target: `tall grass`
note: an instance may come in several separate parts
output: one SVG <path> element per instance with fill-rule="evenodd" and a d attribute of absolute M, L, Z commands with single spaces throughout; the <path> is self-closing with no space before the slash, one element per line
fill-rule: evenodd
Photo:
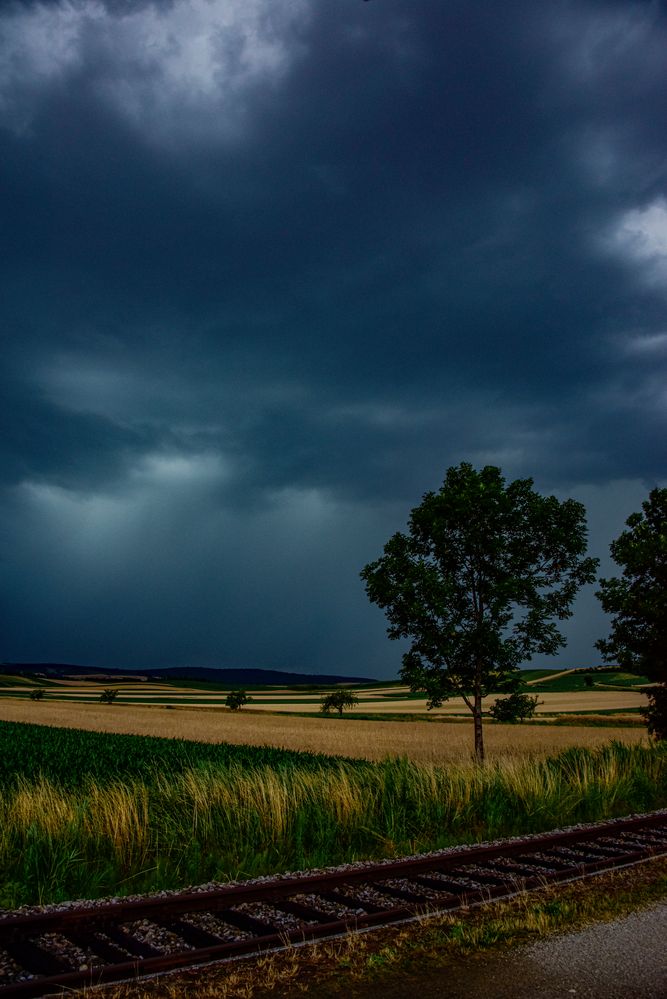
<path fill-rule="evenodd" d="M 212 764 L 118 781 L 87 778 L 80 787 L 58 786 L 42 776 L 32 781 L 22 777 L 0 792 L 0 903 L 5 906 L 157 889 L 265 873 L 436 848 L 459 842 L 534 831 L 667 805 L 667 752 L 664 746 L 632 746 L 614 743 L 597 750 L 575 749 L 545 761 L 510 761 L 483 768 L 467 765 L 440 767 L 397 759 L 378 764 L 329 761 L 327 765 L 249 766 L 232 762 L 223 768 Z"/>

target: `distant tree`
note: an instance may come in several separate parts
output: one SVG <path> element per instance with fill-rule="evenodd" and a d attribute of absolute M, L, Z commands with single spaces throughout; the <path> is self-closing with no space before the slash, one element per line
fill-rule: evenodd
<path fill-rule="evenodd" d="M 642 512 L 633 513 L 626 521 L 627 528 L 610 546 L 612 558 L 622 569 L 622 576 L 600 580 L 600 589 L 597 594 L 604 610 L 612 616 L 610 637 L 596 642 L 606 661 L 617 662 L 630 672 L 646 676 L 659 686 L 644 688 L 649 698 L 649 706 L 643 710 L 651 733 L 658 739 L 667 739 L 667 488 L 654 488 L 642 506 Z"/>
<path fill-rule="evenodd" d="M 39 701 L 45 698 L 45 692 L 43 688 L 38 687 L 31 690 L 30 693 L 30 699 L 34 701 Z"/>
<path fill-rule="evenodd" d="M 353 708 L 359 703 L 359 698 L 353 691 L 348 688 L 340 688 L 322 697 L 320 708 L 321 712 L 327 714 L 332 710 L 337 710 L 341 718 L 345 708 Z"/>
<path fill-rule="evenodd" d="M 369 598 L 387 611 L 390 639 L 412 639 L 411 648 L 404 654 L 401 675 L 413 690 L 425 690 L 429 709 L 456 695 L 462 697 L 473 716 L 476 759 L 483 761 L 482 703 L 484 695 L 519 689 L 519 665 L 536 653 L 553 654 L 566 643 L 553 621 L 571 617 L 571 606 L 579 586 L 594 580 L 597 560 L 586 557 L 586 527 L 584 506 L 576 501 L 541 496 L 532 489 L 532 479 L 517 480 L 506 486 L 499 468 L 490 465 L 477 472 L 468 462 L 449 469 L 440 491 L 427 493 L 410 515 L 408 535 L 397 533 L 385 544 L 384 555 L 361 571 Z"/>
<path fill-rule="evenodd" d="M 117 698 L 119 694 L 119 689 L 110 688 L 102 691 L 99 698 L 100 702 L 107 704 L 113 704 Z"/>
<path fill-rule="evenodd" d="M 226 698 L 225 703 L 228 708 L 233 711 L 238 711 L 246 704 L 252 701 L 252 698 L 242 689 L 231 690 Z"/>
<path fill-rule="evenodd" d="M 539 702 L 538 695 L 531 695 L 515 692 L 507 697 L 498 699 L 490 709 L 489 714 L 496 722 L 513 723 L 523 723 L 524 720 L 532 718 L 535 714 Z"/>

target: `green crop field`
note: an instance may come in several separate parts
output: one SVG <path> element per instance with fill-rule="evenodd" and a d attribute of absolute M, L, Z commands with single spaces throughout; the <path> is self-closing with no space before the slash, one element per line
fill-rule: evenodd
<path fill-rule="evenodd" d="M 0 788 L 14 787 L 19 780 L 43 778 L 66 788 L 80 787 L 90 781 L 104 782 L 176 774 L 199 768 L 212 767 L 223 769 L 233 766 L 250 768 L 268 766 L 277 770 L 297 766 L 306 769 L 336 766 L 337 759 L 327 755 L 265 747 L 192 741 L 144 736 L 131 736 L 0 721 Z"/>
<path fill-rule="evenodd" d="M 5 906 L 153 890 L 343 862 L 355 859 L 388 856 L 548 828 L 667 805 L 667 746 L 607 743 L 596 749 L 572 748 L 550 759 L 520 758 L 479 767 L 471 763 L 438 765 L 393 758 L 378 762 L 248 746 L 221 745 L 137 736 L 126 736 L 18 723 L 0 723 L 0 904 Z"/>
<path fill-rule="evenodd" d="M 24 676 L 18 675 L 0 674 L 0 688 L 5 688 L 18 686 L 28 688 L 56 686 L 57 682 L 44 677 L 34 676 Z"/>
<path fill-rule="evenodd" d="M 548 693 L 585 692 L 589 690 L 614 689 L 624 690 L 633 689 L 639 689 L 649 682 L 648 678 L 625 672 L 617 671 L 594 670 L 573 670 L 561 675 L 548 676 L 555 671 L 524 671 L 522 675 L 525 681 L 532 681 L 527 689 L 532 692 L 539 693 Z"/>

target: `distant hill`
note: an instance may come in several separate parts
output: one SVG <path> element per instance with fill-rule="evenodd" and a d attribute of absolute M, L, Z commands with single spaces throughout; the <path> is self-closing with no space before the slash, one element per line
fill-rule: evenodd
<path fill-rule="evenodd" d="M 0 673 L 11 674 L 39 674 L 52 678 L 73 677 L 77 676 L 138 678 L 145 677 L 168 680 L 198 681 L 225 685 L 268 686 L 302 686 L 377 683 L 373 678 L 355 677 L 333 674 L 306 674 L 275 670 L 248 668 L 173 667 L 142 669 L 113 668 L 57 663 L 1 663 Z"/>
<path fill-rule="evenodd" d="M 284 671 L 253 668 L 234 668 L 230 669 L 197 667 L 175 667 L 149 671 L 149 675 L 167 679 L 194 680 L 232 684 L 265 685 L 323 685 L 347 683 L 374 683 L 373 678 L 353 677 L 335 674 L 304 674 Z"/>

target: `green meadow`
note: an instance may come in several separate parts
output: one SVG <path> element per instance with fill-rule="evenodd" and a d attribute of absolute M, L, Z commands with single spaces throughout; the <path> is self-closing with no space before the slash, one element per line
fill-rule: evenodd
<path fill-rule="evenodd" d="M 92 898 L 238 878 L 372 857 L 386 857 L 646 810 L 667 805 L 667 746 L 607 744 L 598 749 L 572 748 L 552 758 L 506 760 L 480 767 L 473 764 L 430 765 L 401 758 L 375 762 L 257 747 L 223 745 L 134 736 L 125 736 L 2 722 L 0 728 L 0 905 L 7 907 L 82 897 Z"/>

